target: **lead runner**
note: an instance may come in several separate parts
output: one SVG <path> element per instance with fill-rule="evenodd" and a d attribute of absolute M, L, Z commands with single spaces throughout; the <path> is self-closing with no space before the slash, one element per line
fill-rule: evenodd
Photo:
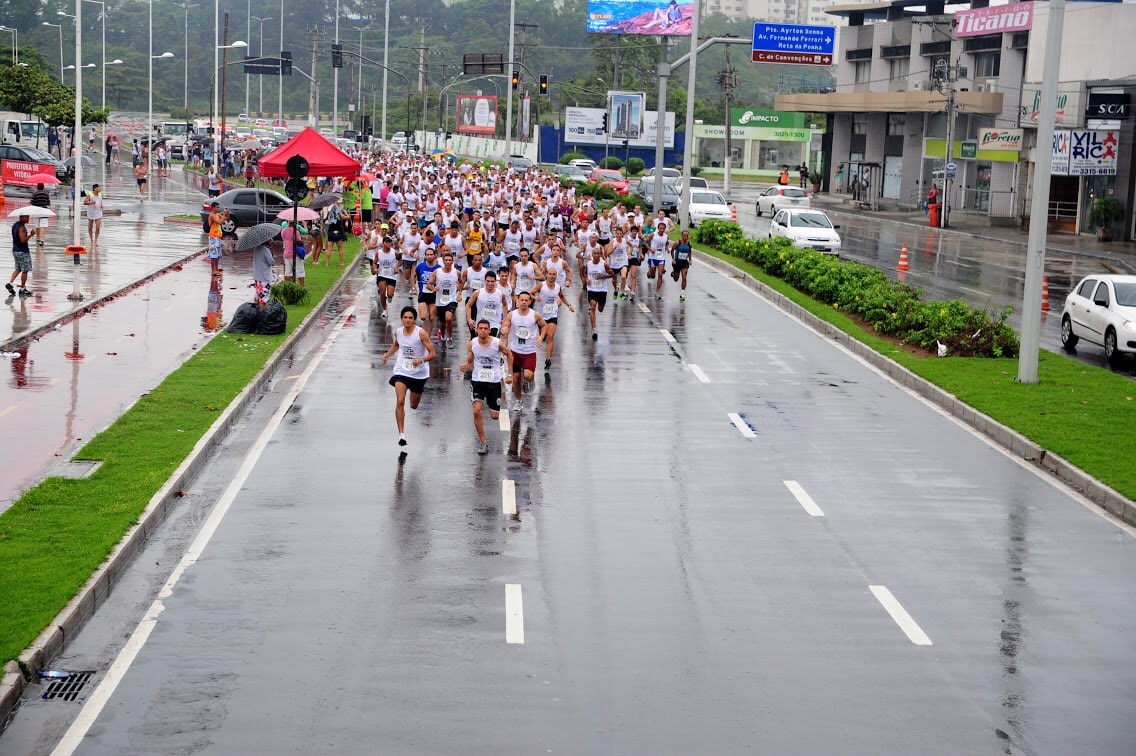
<path fill-rule="evenodd" d="M 480 444 L 477 452 L 483 456 L 489 452 L 483 417 L 483 405 L 488 405 L 490 417 L 494 420 L 499 419 L 502 373 L 502 356 L 507 360 L 511 358 L 510 352 L 500 339 L 491 335 L 491 323 L 483 318 L 477 322 L 476 330 L 477 336 L 468 342 L 468 354 L 466 359 L 459 367 L 461 373 L 473 368 L 471 387 L 471 399 L 474 423 Z M 511 381 L 511 376 L 503 376 L 506 383 Z"/>
<path fill-rule="evenodd" d="M 416 325 L 416 313 L 414 307 L 406 306 L 401 309 L 402 327 L 397 329 L 390 348 L 380 360 L 384 366 L 391 355 L 399 354 L 389 383 L 396 391 L 395 417 L 399 435 L 398 446 L 407 447 L 405 432 L 405 399 L 409 391 L 411 409 L 418 409 L 430 370 L 428 362 L 436 357 L 436 353 L 427 333 Z"/>

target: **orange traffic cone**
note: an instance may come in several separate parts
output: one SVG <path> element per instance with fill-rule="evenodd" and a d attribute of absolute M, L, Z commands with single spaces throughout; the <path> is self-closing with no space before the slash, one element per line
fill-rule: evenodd
<path fill-rule="evenodd" d="M 901 248 L 901 251 L 897 267 L 897 270 L 902 271 L 909 271 L 909 262 L 907 246 L 904 242 Z"/>
<path fill-rule="evenodd" d="M 737 209 L 736 204 L 731 204 L 731 218 L 733 223 L 737 224 Z"/>
<path fill-rule="evenodd" d="M 1048 277 L 1044 275 L 1042 285 L 1041 309 L 1044 313 L 1050 311 Z"/>

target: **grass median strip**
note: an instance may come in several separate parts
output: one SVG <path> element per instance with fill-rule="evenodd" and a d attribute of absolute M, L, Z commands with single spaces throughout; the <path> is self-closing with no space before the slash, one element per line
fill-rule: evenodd
<path fill-rule="evenodd" d="M 1128 439 L 1136 437 L 1136 384 L 1129 378 L 1042 349 L 1039 359 L 1040 384 L 1017 384 L 1018 359 L 1012 358 L 918 356 L 865 328 L 845 314 L 798 291 L 780 278 L 767 274 L 760 267 L 702 244 L 694 245 L 698 251 L 733 264 L 803 308 L 950 393 L 968 405 L 1016 431 L 1048 451 L 1053 452 L 1130 499 L 1136 501 L 1136 467 L 1123 451 Z"/>
<path fill-rule="evenodd" d="M 68 603 L 136 521 L 149 502 L 225 408 L 255 376 L 286 337 L 220 334 L 138 401 L 125 414 L 77 453 L 76 458 L 103 460 L 101 467 L 87 479 L 48 478 L 28 490 L 0 517 L 0 652 L 0 662 L 16 658 Z M 287 333 L 294 331 L 342 275 L 343 267 L 308 264 L 306 282 L 310 295 L 304 304 L 288 307 Z M 346 266 L 358 251 L 357 239 L 345 244 Z"/>

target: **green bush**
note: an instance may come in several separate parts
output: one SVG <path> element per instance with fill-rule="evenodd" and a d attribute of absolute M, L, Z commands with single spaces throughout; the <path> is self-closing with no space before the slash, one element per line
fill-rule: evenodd
<path fill-rule="evenodd" d="M 616 198 L 616 191 L 611 187 L 603 185 L 601 182 L 592 182 L 581 184 L 577 189 L 577 194 L 590 196 L 594 197 L 597 201 L 608 200 L 612 200 Z"/>
<path fill-rule="evenodd" d="M 627 175 L 631 176 L 641 174 L 645 169 L 645 163 L 641 158 L 635 157 L 630 157 L 627 162 Z"/>
<path fill-rule="evenodd" d="M 564 154 L 559 159 L 559 164 L 566 165 L 573 159 L 587 159 L 587 155 L 580 152 L 573 151 Z"/>
<path fill-rule="evenodd" d="M 271 298 L 279 301 L 288 306 L 294 306 L 306 302 L 309 294 L 307 289 L 294 281 L 281 281 L 272 285 L 270 292 Z"/>
<path fill-rule="evenodd" d="M 748 239 L 737 224 L 721 221 L 706 221 L 694 230 L 694 240 L 756 265 L 817 300 L 859 317 L 878 332 L 931 351 L 936 350 L 937 342 L 945 344 L 951 356 L 1014 357 L 1019 351 L 1018 337 L 1005 321 L 1012 310 L 1008 308 L 996 316 L 984 309 L 976 309 L 961 300 L 925 302 L 922 290 L 892 280 L 876 268 L 822 254 L 814 250 L 795 248 L 786 239 L 766 240 Z"/>
<path fill-rule="evenodd" d="M 622 160 L 615 156 L 608 156 L 601 160 L 598 164 L 601 168 L 618 170 L 622 168 L 623 164 Z"/>
<path fill-rule="evenodd" d="M 701 166 L 693 165 L 691 168 L 691 175 L 696 176 L 700 175 L 702 169 Z M 681 166 L 680 169 L 681 171 Z"/>

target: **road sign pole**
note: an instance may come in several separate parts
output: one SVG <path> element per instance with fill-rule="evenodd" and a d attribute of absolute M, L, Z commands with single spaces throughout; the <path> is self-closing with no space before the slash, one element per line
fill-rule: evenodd
<path fill-rule="evenodd" d="M 685 135 L 682 190 L 679 200 L 679 222 L 684 230 L 688 227 L 691 170 L 694 121 L 698 38 L 699 34 L 699 21 L 701 6 L 700 0 L 692 0 L 692 16 L 685 125 Z M 661 201 L 661 186 L 657 195 Z M 665 117 L 665 113 L 660 113 L 660 117 Z M 656 167 L 657 174 L 661 167 Z"/>

